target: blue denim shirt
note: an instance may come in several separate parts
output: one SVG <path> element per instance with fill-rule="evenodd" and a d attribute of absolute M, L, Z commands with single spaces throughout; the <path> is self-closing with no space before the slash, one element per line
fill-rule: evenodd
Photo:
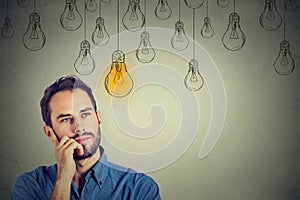
<path fill-rule="evenodd" d="M 138 173 L 133 170 L 119 166 L 108 161 L 106 156 L 103 152 L 99 161 L 95 165 L 87 174 L 85 178 L 85 184 L 80 194 L 74 182 L 71 185 L 71 199 L 76 200 L 80 199 L 91 200 L 97 199 L 110 200 L 160 200 L 159 188 L 152 178 L 142 173 Z M 32 171 L 22 175 L 17 180 L 11 194 L 11 200 L 31 200 L 33 199 L 48 200 L 54 188 L 57 172 L 57 165 L 55 164 L 48 167 L 43 166 L 39 167 Z"/>

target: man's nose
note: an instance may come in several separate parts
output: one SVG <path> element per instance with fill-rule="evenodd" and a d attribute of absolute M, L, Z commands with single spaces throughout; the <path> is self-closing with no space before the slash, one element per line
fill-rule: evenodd
<path fill-rule="evenodd" d="M 74 121 L 74 128 L 75 130 L 74 131 L 77 135 L 77 133 L 81 133 L 85 131 L 84 123 L 81 121 L 83 120 L 77 119 Z"/>

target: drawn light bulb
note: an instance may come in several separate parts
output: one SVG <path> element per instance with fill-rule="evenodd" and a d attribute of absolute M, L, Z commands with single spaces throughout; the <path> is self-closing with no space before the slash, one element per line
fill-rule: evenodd
<path fill-rule="evenodd" d="M 168 4 L 167 0 L 158 0 L 158 3 L 156 7 L 155 8 L 154 12 L 156 17 L 161 20 L 165 20 L 169 18 L 171 16 L 172 12 L 172 11 L 169 5 Z"/>
<path fill-rule="evenodd" d="M 92 12 L 96 10 L 97 10 L 98 6 L 98 5 L 95 0 L 87 0 L 86 4 L 85 7 L 86 5 L 86 10 L 90 12 Z"/>
<path fill-rule="evenodd" d="M 239 22 L 240 22 L 240 18 L 238 14 L 234 12 L 230 14 L 229 18 L 229 22 L 228 27 L 222 38 L 223 45 L 229 50 L 233 51 L 241 49 L 244 46 L 246 38 L 244 33 L 242 31 Z"/>
<path fill-rule="evenodd" d="M 203 86 L 204 82 L 202 77 L 199 71 L 198 66 L 198 61 L 194 59 L 192 59 L 189 63 L 189 67 L 188 72 L 184 80 L 184 85 L 185 83 L 186 88 L 192 91 L 196 91 L 200 90 Z"/>
<path fill-rule="evenodd" d="M 46 38 L 44 33 L 42 30 L 40 22 L 40 17 L 38 13 L 32 13 L 29 17 L 29 22 L 28 27 L 22 39 L 24 46 L 28 49 L 32 51 L 36 51 L 39 50 L 44 47 L 46 40 Z"/>
<path fill-rule="evenodd" d="M 131 31 L 135 31 L 139 30 L 144 26 L 145 20 L 144 14 L 141 11 L 139 3 L 139 0 L 129 0 L 129 3 L 128 8 L 122 19 L 123 24 L 126 29 Z"/>
<path fill-rule="evenodd" d="M 295 65 L 294 59 L 292 57 L 290 53 L 290 45 L 288 41 L 284 40 L 280 43 L 280 49 L 278 57 L 275 59 L 274 66 L 276 72 L 281 75 L 288 75 L 294 71 Z"/>
<path fill-rule="evenodd" d="M 175 32 L 171 40 L 171 44 L 174 49 L 181 51 L 187 48 L 189 43 L 189 41 L 186 35 L 185 36 L 184 25 L 182 21 L 177 21 L 175 24 Z"/>
<path fill-rule="evenodd" d="M 95 45 L 99 46 L 103 46 L 107 44 L 110 39 L 110 37 L 107 31 L 106 30 L 104 23 L 105 23 L 103 18 L 102 17 L 98 17 L 96 20 L 96 26 L 94 32 L 92 34 L 92 40 Z"/>
<path fill-rule="evenodd" d="M 195 9 L 199 8 L 203 5 L 204 1 L 205 0 L 185 0 L 186 7 L 187 6 L 190 8 Z"/>
<path fill-rule="evenodd" d="M 277 10 L 276 3 L 275 5 L 275 0 L 265 0 L 265 3 L 264 10 L 261 14 L 259 20 L 261 25 L 265 30 L 272 31 L 277 30 L 280 26 L 282 22 L 282 20 L 281 16 Z"/>
<path fill-rule="evenodd" d="M 230 0 L 217 0 L 217 3 L 220 7 L 224 8 L 228 6 L 230 2 Z"/>
<path fill-rule="evenodd" d="M 77 0 L 66 0 L 66 2 L 64 10 L 62 14 L 61 13 L 60 21 L 63 28 L 68 31 L 74 31 L 78 29 L 81 25 L 83 20 L 82 21 L 82 17 L 77 8 L 76 1 Z"/>
<path fill-rule="evenodd" d="M 123 97 L 129 94 L 133 87 L 133 81 L 131 77 L 127 71 L 125 61 L 125 55 L 121 50 L 117 50 L 113 52 L 112 57 L 112 64 L 110 70 L 105 79 L 105 87 L 108 93 L 113 96 L 116 97 Z"/>
<path fill-rule="evenodd" d="M 297 4 L 295 0 L 285 0 L 285 5 L 284 3 L 285 7 L 286 10 L 291 12 L 296 10 L 297 8 Z"/>
<path fill-rule="evenodd" d="M 20 7 L 25 8 L 29 6 L 31 2 L 30 0 L 18 0 L 17 3 Z"/>
<path fill-rule="evenodd" d="M 209 17 L 205 17 L 204 19 L 204 23 L 201 29 L 201 33 L 202 37 L 206 38 L 210 38 L 214 35 L 214 31 L 211 26 L 210 19 Z"/>
<path fill-rule="evenodd" d="M 150 34 L 146 31 L 145 31 L 141 33 L 141 39 L 140 44 L 137 50 L 136 51 L 136 56 L 139 61 L 143 63 L 147 63 L 151 62 L 154 58 L 155 56 L 155 52 L 150 43 Z"/>
<path fill-rule="evenodd" d="M 5 38 L 9 38 L 13 37 L 14 34 L 14 30 L 11 24 L 11 20 L 10 17 L 5 17 L 4 22 L 4 24 L 1 30 L 1 35 Z"/>
<path fill-rule="evenodd" d="M 95 67 L 95 62 L 91 54 L 90 49 L 90 43 L 86 40 L 85 40 L 81 42 L 80 46 L 80 50 L 79 55 L 76 60 L 74 64 L 74 67 L 77 72 L 82 75 L 88 75 L 92 73 L 94 71 Z"/>

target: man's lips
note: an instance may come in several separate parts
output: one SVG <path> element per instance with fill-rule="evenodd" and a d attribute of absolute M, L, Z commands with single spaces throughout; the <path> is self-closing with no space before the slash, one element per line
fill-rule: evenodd
<path fill-rule="evenodd" d="M 82 144 L 89 142 L 87 141 L 90 140 L 91 137 L 89 136 L 83 136 L 81 137 L 76 137 L 75 140 L 77 143 Z"/>

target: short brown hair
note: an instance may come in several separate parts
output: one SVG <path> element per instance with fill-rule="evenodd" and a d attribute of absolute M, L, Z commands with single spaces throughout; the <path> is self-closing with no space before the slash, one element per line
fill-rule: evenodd
<path fill-rule="evenodd" d="M 50 114 L 50 108 L 49 103 L 51 99 L 52 96 L 58 92 L 63 91 L 69 90 L 71 91 L 77 88 L 84 90 L 88 95 L 89 96 L 92 103 L 95 111 L 97 111 L 97 108 L 95 99 L 92 93 L 92 89 L 88 86 L 81 80 L 78 77 L 74 76 L 66 76 L 60 78 L 48 87 L 45 89 L 44 94 L 40 102 L 41 112 L 43 120 L 45 124 L 52 127 L 52 124 Z"/>

